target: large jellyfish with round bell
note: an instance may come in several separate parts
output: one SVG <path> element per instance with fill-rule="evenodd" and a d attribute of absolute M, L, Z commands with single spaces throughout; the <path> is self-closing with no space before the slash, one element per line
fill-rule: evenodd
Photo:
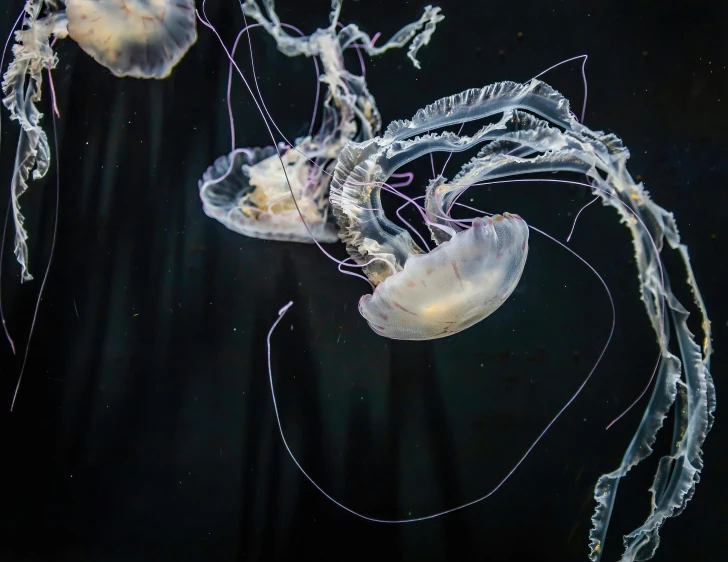
<path fill-rule="evenodd" d="M 402 28 L 389 41 L 377 47 L 373 38 L 353 24 L 344 26 L 338 22 L 342 0 L 333 0 L 329 26 L 306 36 L 292 26 L 280 22 L 271 0 L 263 0 L 265 15 L 254 0 L 246 0 L 242 5 L 243 13 L 256 22 L 248 25 L 240 34 L 261 25 L 275 40 L 280 52 L 290 57 L 302 55 L 316 60 L 317 80 L 326 87 L 321 127 L 315 134 L 310 130 L 308 135 L 297 139 L 290 145 L 284 143 L 260 148 L 236 148 L 233 137 L 231 152 L 218 158 L 205 172 L 198 185 L 204 212 L 234 232 L 255 238 L 287 241 L 332 243 L 338 241 L 334 223 L 329 211 L 328 191 L 334 164 L 339 153 L 349 141 L 366 141 L 380 132 L 381 120 L 374 98 L 367 88 L 365 77 L 348 71 L 344 64 L 344 51 L 351 48 L 375 57 L 393 48 L 401 48 L 409 44 L 408 55 L 415 66 L 420 68 L 416 56 L 419 49 L 428 43 L 437 23 L 444 19 L 437 8 L 428 6 L 419 20 Z M 232 74 L 234 47 L 230 56 Z M 259 109 L 269 112 L 261 101 Z"/>
<path fill-rule="evenodd" d="M 3 77 L 3 103 L 9 111 L 11 119 L 17 121 L 21 128 L 11 186 L 11 198 L 15 232 L 15 253 L 22 270 L 22 281 L 32 280 L 28 264 L 27 232 L 23 225 L 24 219 L 20 209 L 19 198 L 27 189 L 30 175 L 35 180 L 45 177 L 50 165 L 50 146 L 45 132 L 41 126 L 42 114 L 37 107 L 42 95 L 43 73 L 47 71 L 49 79 L 59 60 L 53 49 L 56 40 L 70 37 L 88 54 L 118 77 L 165 79 L 197 38 L 194 0 L 27 0 L 16 25 L 21 24 L 21 28 L 15 32 L 15 44 L 12 49 L 13 59 Z"/>
<path fill-rule="evenodd" d="M 423 340 L 449 336 L 468 328 L 495 312 L 513 292 L 519 281 L 525 265 L 528 252 L 528 227 L 521 217 L 507 212 L 503 215 L 474 219 L 470 226 L 427 253 L 414 254 L 408 257 L 400 272 L 386 277 L 377 285 L 373 295 L 364 295 L 359 302 L 359 311 L 376 333 L 392 339 Z M 379 274 L 372 271 L 370 276 L 375 279 Z"/>
<path fill-rule="evenodd" d="M 339 156 L 331 189 L 331 203 L 351 259 L 363 268 L 375 292 L 360 299 L 359 310 L 374 331 L 386 338 L 416 340 L 431 339 L 469 328 L 494 313 L 513 290 L 527 261 L 527 225 L 517 214 L 488 215 L 458 201 L 467 190 L 500 183 L 531 181 L 545 183 L 562 181 L 589 189 L 608 206 L 614 207 L 632 235 L 642 298 L 660 350 L 653 375 L 652 391 L 641 420 L 615 471 L 601 476 L 594 489 L 595 507 L 589 541 L 591 562 L 600 562 L 619 485 L 626 474 L 652 454 L 657 435 L 672 408 L 675 430 L 670 438 L 670 450 L 658 460 L 644 523 L 623 538 L 622 562 L 652 559 L 660 543 L 659 532 L 666 519 L 680 515 L 695 492 L 703 468 L 702 447 L 715 419 L 716 393 L 709 366 L 712 350 L 710 324 L 685 245 L 681 243 L 673 215 L 653 202 L 641 183 L 636 183 L 626 169 L 629 152 L 617 135 L 591 130 L 575 119 L 567 99 L 541 80 L 534 79 L 526 83 L 503 82 L 440 99 L 417 112 L 413 119 L 393 122 L 382 136 L 360 143 L 349 143 Z M 428 183 L 424 196 L 413 198 L 398 192 L 388 181 L 402 165 L 434 152 L 459 152 L 480 147 L 476 155 L 449 181 L 440 174 Z M 431 250 L 422 236 L 420 246 L 406 230 L 387 218 L 380 199 L 382 189 L 401 195 L 407 205 L 416 205 L 436 247 Z M 694 336 L 687 327 L 688 313 L 673 291 L 671 274 L 661 256 L 671 249 L 676 253 L 699 315 L 702 337 Z M 458 507 L 415 519 L 385 521 L 354 512 L 320 489 L 327 497 L 351 513 L 368 520 L 390 523 L 407 523 L 441 516 L 485 500 L 500 488 L 581 391 L 590 374 L 574 396 L 563 406 L 502 482 L 485 495 Z M 463 124 L 488 118 L 497 119 L 471 134 L 461 134 Z M 551 178 L 557 172 L 576 173 L 586 181 L 559 180 Z M 290 304 L 280 310 L 276 326 Z M 462 126 L 456 134 L 450 128 Z"/>

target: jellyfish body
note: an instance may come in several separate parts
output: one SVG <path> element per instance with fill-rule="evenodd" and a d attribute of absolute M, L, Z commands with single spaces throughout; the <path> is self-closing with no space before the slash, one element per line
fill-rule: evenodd
<path fill-rule="evenodd" d="M 32 280 L 28 267 L 27 233 L 18 199 L 28 188 L 29 177 L 36 180 L 45 176 L 49 168 L 51 153 L 47 137 L 41 126 L 42 114 L 36 106 L 42 96 L 43 72 L 51 72 L 59 62 L 50 40 L 71 36 L 83 49 L 116 75 L 143 78 L 165 78 L 197 38 L 193 0 L 65 0 L 66 10 L 59 10 L 57 3 L 50 0 L 26 0 L 22 27 L 14 33 L 16 41 L 12 49 L 13 58 L 2 78 L 3 102 L 11 118 L 19 123 L 21 129 L 16 151 L 15 167 L 11 183 L 11 200 L 15 234 L 15 255 L 21 267 L 21 280 Z"/>
<path fill-rule="evenodd" d="M 458 233 L 428 253 L 411 255 L 407 260 L 402 270 L 388 277 L 376 287 L 373 295 L 364 295 L 359 302 L 359 311 L 376 333 L 393 339 L 423 340 L 449 336 L 468 328 L 490 315 L 505 302 L 517 285 L 525 266 L 528 250 L 528 226 L 519 216 L 507 213 L 492 217 L 474 219 L 472 227 Z"/>
<path fill-rule="evenodd" d="M 381 47 L 374 47 L 372 39 L 354 25 L 341 26 L 337 22 L 342 0 L 332 0 L 331 25 L 308 36 L 297 37 L 289 34 L 279 20 L 271 0 L 263 0 L 265 15 L 255 0 L 247 0 L 241 4 L 244 14 L 257 22 L 275 40 L 280 52 L 290 57 L 300 56 L 313 57 L 321 62 L 323 71 L 318 80 L 327 86 L 320 129 L 315 133 L 295 140 L 292 145 L 251 149 L 234 148 L 227 156 L 220 157 L 207 169 L 198 185 L 204 212 L 235 232 L 254 238 L 313 243 L 312 235 L 319 242 L 336 243 L 335 224 L 329 212 L 328 192 L 334 161 L 348 141 L 367 141 L 380 132 L 381 120 L 374 98 L 368 90 L 365 79 L 350 72 L 344 67 L 344 50 L 354 46 L 370 55 L 379 55 L 392 48 L 400 48 L 410 43 L 408 55 L 415 65 L 420 67 L 416 57 L 418 49 L 428 43 L 437 23 L 443 19 L 438 9 L 427 6 L 420 20 L 406 26 Z M 267 156 L 247 162 L 244 154 L 254 154 Z M 233 169 L 229 173 L 226 165 L 232 163 Z"/>
<path fill-rule="evenodd" d="M 710 373 L 711 327 L 686 248 L 681 242 L 673 215 L 653 202 L 641 184 L 634 181 L 625 167 L 630 153 L 617 136 L 589 129 L 577 121 L 564 97 L 542 81 L 533 80 L 525 84 L 504 82 L 444 98 L 417 112 L 413 119 L 393 122 L 381 138 L 347 145 L 338 159 L 330 190 L 332 207 L 349 254 L 363 268 L 376 290 L 361 299 L 360 311 L 378 333 L 391 338 L 422 339 L 433 332 L 424 311 L 436 303 L 441 311 L 459 312 L 460 316 L 447 318 L 464 327 L 472 324 L 468 317 L 471 307 L 455 305 L 460 297 L 462 270 L 456 276 L 450 256 L 457 255 L 453 245 L 477 248 L 477 244 L 459 244 L 464 233 L 476 238 L 482 225 L 477 217 L 468 229 L 466 220 L 451 217 L 459 197 L 467 190 L 485 182 L 535 173 L 574 172 L 585 174 L 595 194 L 616 210 L 632 235 L 643 302 L 657 338 L 661 356 L 650 401 L 635 434 L 616 470 L 599 478 L 594 493 L 596 504 L 590 533 L 591 561 L 600 561 L 620 481 L 628 471 L 648 457 L 671 406 L 676 418 L 670 451 L 660 459 L 651 492 L 651 505 L 645 523 L 624 538 L 623 562 L 650 559 L 659 545 L 659 531 L 665 520 L 681 513 L 694 493 L 703 465 L 702 446 L 713 424 L 716 402 L 715 387 Z M 379 193 L 395 170 L 418 157 L 437 151 L 461 151 L 481 145 L 479 152 L 448 182 L 440 175 L 427 185 L 423 214 L 437 248 L 425 254 L 408 232 L 385 217 Z M 687 273 L 687 283 L 696 304 L 703 333 L 701 346 L 687 327 L 688 313 L 671 290 L 670 277 L 660 257 L 665 249 L 674 249 Z M 429 256 L 438 266 L 437 296 L 424 292 L 407 299 L 406 288 L 413 289 L 422 277 L 421 270 Z M 472 136 L 430 131 L 495 115 L 501 116 L 497 122 L 485 125 Z M 493 294 L 492 287 L 511 288 L 496 264 L 491 266 L 492 283 L 485 270 L 480 274 L 483 296 Z M 383 324 L 382 315 L 397 312 Z M 492 250 L 483 259 L 492 259 Z"/>
<path fill-rule="evenodd" d="M 219 157 L 205 173 L 199 183 L 200 195 L 205 213 L 233 231 L 247 236 L 272 240 L 308 242 L 312 240 L 301 219 L 301 214 L 318 242 L 331 243 L 338 240 L 333 222 L 329 220 L 327 196 L 328 182 L 323 174 L 297 152 L 284 145 L 279 145 L 283 160 L 286 164 L 287 178 L 283 173 L 277 150 L 272 147 L 249 149 L 237 149 L 230 154 Z M 298 203 L 297 210 L 291 195 L 291 189 L 295 195 Z"/>
<path fill-rule="evenodd" d="M 69 36 L 88 54 L 118 77 L 152 78 L 165 79 L 197 39 L 194 0 L 66 0 L 67 31 Z"/>

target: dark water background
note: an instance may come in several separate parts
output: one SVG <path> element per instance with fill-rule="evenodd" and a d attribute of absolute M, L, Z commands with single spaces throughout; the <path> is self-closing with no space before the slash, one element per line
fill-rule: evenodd
<path fill-rule="evenodd" d="M 614 293 L 618 319 L 613 343 L 590 384 L 502 490 L 477 506 L 428 522 L 397 527 L 358 520 L 330 503 L 304 479 L 286 453 L 275 425 L 266 372 L 265 335 L 282 304 L 295 301 L 273 340 L 274 371 L 283 423 L 298 458 L 319 484 L 348 506 L 374 517 L 392 518 L 425 515 L 483 496 L 499 481 L 578 386 L 601 349 L 609 327 L 609 304 L 597 279 L 567 252 L 534 235 L 523 279 L 511 299 L 492 317 L 456 337 L 425 343 L 392 342 L 374 335 L 355 308 L 367 285 L 342 275 L 315 247 L 249 239 L 232 233 L 202 213 L 196 182 L 208 165 L 230 146 L 224 91 L 228 64 L 214 36 L 200 25 L 198 42 L 165 82 L 118 80 L 69 41 L 60 42 L 55 81 L 59 104 L 60 219 L 57 246 L 15 412 L 7 412 L 21 361 L 1 342 L 0 449 L 4 476 L 0 496 L 0 560 L 69 561 L 394 560 L 586 560 L 594 484 L 600 474 L 615 469 L 644 410 L 644 401 L 610 431 L 603 429 L 644 388 L 658 353 L 640 298 L 629 235 L 613 209 L 593 204 L 581 216 L 572 246 L 598 269 Z M 501 80 L 524 81 L 563 59 L 588 52 L 588 127 L 616 132 L 631 150 L 630 172 L 641 176 L 657 203 L 674 212 L 713 323 L 715 351 L 712 367 L 718 393 L 717 422 L 706 443 L 703 478 L 684 514 L 666 523 L 655 561 L 713 561 L 725 558 L 728 459 L 722 405 L 728 313 L 725 296 L 728 252 L 728 5 L 723 2 L 547 1 L 496 2 L 442 0 L 445 20 L 420 55 L 422 70 L 412 68 L 402 49 L 368 61 L 367 81 L 387 125 L 440 97 Z M 23 350 L 51 241 L 56 176 L 53 171 L 24 196 L 34 282 L 20 286 L 16 261 L 6 246 L 2 297 L 10 330 Z M 285 58 L 261 30 L 255 30 L 252 43 L 263 95 L 283 131 L 292 137 L 307 131 L 314 94 L 312 61 Z M 510 210 L 563 240 L 589 195 L 576 188 L 536 185 L 473 191 L 474 204 L 496 212 Z M 648 513 L 656 453 L 622 482 L 604 560 L 621 555 L 621 535 L 640 525 Z M 425 2 L 345 0 L 340 20 L 386 36 L 419 17 Z M 249 97 L 238 80 L 233 91 L 239 147 L 271 144 Z M 329 1 L 278 0 L 279 17 L 309 33 L 328 22 Z M 209 0 L 206 12 L 229 45 L 244 22 L 235 0 Z M 544 76 L 580 111 L 583 93 L 578 61 Z M 1 176 L 7 190 L 17 129 L 3 112 Z M 0 7 L 0 27 L 5 35 L 20 10 L 18 0 Z M 407 193 L 421 194 L 430 166 L 426 161 L 413 169 L 420 179 Z M 243 50 L 237 59 L 249 70 L 248 53 Z M 46 130 L 50 133 L 50 110 L 45 98 Z M 690 296 L 681 286 L 678 295 L 686 305 Z M 673 268 L 675 286 L 684 275 Z M 343 259 L 344 247 L 330 250 Z"/>

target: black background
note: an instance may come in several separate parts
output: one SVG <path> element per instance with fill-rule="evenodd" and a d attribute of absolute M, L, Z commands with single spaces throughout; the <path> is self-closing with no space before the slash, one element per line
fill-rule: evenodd
<path fill-rule="evenodd" d="M 3 265 L 3 301 L 8 324 L 21 353 L 16 357 L 2 344 L 0 560 L 65 560 L 586 560 L 595 479 L 616 467 L 645 408 L 645 400 L 610 431 L 603 429 L 645 387 L 658 351 L 640 299 L 629 234 L 613 209 L 593 204 L 582 214 L 571 246 L 601 272 L 616 298 L 617 324 L 613 343 L 590 384 L 503 488 L 484 502 L 443 518 L 395 527 L 362 521 L 333 505 L 308 483 L 288 457 L 276 428 L 266 373 L 265 336 L 281 305 L 295 301 L 273 340 L 273 367 L 282 420 L 295 455 L 321 486 L 349 507 L 377 518 L 420 516 L 467 502 L 492 490 L 577 387 L 597 357 L 609 329 L 609 304 L 596 278 L 569 254 L 534 234 L 523 280 L 510 300 L 492 317 L 456 337 L 425 343 L 389 342 L 373 334 L 355 308 L 367 285 L 344 276 L 313 246 L 252 240 L 231 232 L 202 213 L 196 182 L 210 162 L 230 148 L 225 92 L 227 61 L 212 32 L 199 25 L 199 40 L 167 81 L 117 80 L 68 40 L 58 44 L 60 62 L 54 74 L 59 106 L 60 218 L 56 250 L 16 407 L 8 411 L 51 242 L 56 177 L 53 171 L 24 196 L 34 282 L 21 285 L 9 244 Z M 715 351 L 712 366 L 718 392 L 717 422 L 706 443 L 703 478 L 684 514 L 666 523 L 655 561 L 723 559 L 728 494 L 722 400 L 728 310 L 725 305 L 728 195 L 728 8 L 724 2 L 544 1 L 499 2 L 442 0 L 444 16 L 429 46 L 420 52 L 423 70 L 414 70 L 401 49 L 368 61 L 367 79 L 386 124 L 440 97 L 501 80 L 524 81 L 563 59 L 588 53 L 588 127 L 616 132 L 631 150 L 630 172 L 641 176 L 656 202 L 674 213 L 713 324 Z M 261 30 L 251 34 L 261 90 L 281 129 L 291 138 L 307 130 L 314 94 L 312 62 L 284 57 Z M 473 203 L 498 213 L 509 209 L 563 240 L 589 194 L 555 185 L 520 185 L 475 192 Z M 603 560 L 616 560 L 621 553 L 621 535 L 640 525 L 647 515 L 657 453 L 623 480 Z M 420 16 L 425 2 L 345 0 L 341 20 L 387 36 Z M 238 146 L 271 144 L 249 96 L 238 79 L 233 88 Z M 329 2 L 278 0 L 279 17 L 309 33 L 328 22 Z M 206 12 L 229 46 L 244 22 L 235 0 L 209 0 Z M 583 93 L 578 61 L 542 77 L 569 98 L 579 114 Z M 7 190 L 18 126 L 3 113 L 1 176 Z M 21 3 L 13 0 L 0 10 L 3 34 L 17 17 Z M 413 167 L 419 178 L 407 193 L 421 194 L 430 162 Z M 673 282 L 683 303 L 690 303 L 680 268 L 673 269 Z M 52 132 L 48 96 L 43 99 L 46 131 Z M 237 58 L 249 76 L 249 55 L 244 49 Z M 330 250 L 344 258 L 343 245 Z"/>

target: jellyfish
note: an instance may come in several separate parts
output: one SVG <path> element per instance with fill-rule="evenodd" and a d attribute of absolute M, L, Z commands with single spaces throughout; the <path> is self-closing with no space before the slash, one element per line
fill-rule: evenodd
<path fill-rule="evenodd" d="M 367 88 L 364 75 L 356 75 L 345 69 L 344 50 L 355 47 L 361 59 L 361 51 L 371 56 L 379 55 L 390 49 L 403 47 L 409 43 L 408 56 L 416 67 L 420 66 L 416 56 L 419 49 L 428 43 L 437 23 L 443 19 L 438 8 L 428 6 L 419 20 L 404 27 L 382 46 L 374 47 L 375 40 L 352 24 L 345 26 L 339 23 L 341 0 L 333 0 L 329 26 L 306 36 L 292 26 L 281 23 L 274 9 L 272 0 L 263 0 L 267 17 L 254 0 L 247 0 L 242 4 L 243 14 L 259 23 L 246 26 L 242 33 L 261 25 L 275 40 L 280 52 L 290 57 L 303 55 L 320 62 L 323 72 L 319 74 L 317 61 L 317 80 L 326 86 L 321 127 L 317 132 L 297 139 L 291 144 L 284 143 L 260 148 L 247 149 L 235 148 L 234 127 L 231 152 L 218 158 L 204 173 L 198 185 L 204 212 L 234 232 L 256 238 L 310 243 L 315 241 L 331 244 L 338 241 L 333 219 L 329 212 L 328 192 L 335 160 L 348 141 L 364 142 L 380 132 L 381 120 L 374 98 Z M 270 117 L 262 99 L 258 106 Z M 231 69 L 237 40 L 230 55 Z M 285 30 L 290 29 L 301 36 L 293 36 Z"/>
<path fill-rule="evenodd" d="M 479 186 L 527 181 L 581 185 L 614 209 L 632 235 L 642 299 L 659 347 L 652 391 L 637 429 L 615 471 L 600 476 L 594 490 L 595 507 L 589 537 L 590 561 L 600 562 L 620 481 L 633 468 L 650 456 L 658 434 L 672 407 L 675 426 L 668 453 L 660 457 L 650 490 L 651 498 L 645 523 L 624 537 L 622 562 L 652 559 L 659 544 L 659 531 L 666 520 L 683 512 L 694 493 L 703 468 L 702 447 L 715 419 L 716 395 L 709 364 L 712 351 L 710 322 L 691 265 L 688 250 L 681 241 L 673 215 L 653 202 L 643 185 L 634 181 L 626 168 L 630 153 L 617 135 L 592 130 L 580 123 L 570 109 L 568 100 L 547 84 L 535 78 L 527 83 L 502 82 L 443 98 L 418 111 L 412 119 L 393 122 L 381 137 L 347 144 L 337 160 L 330 195 L 332 208 L 351 259 L 362 267 L 375 291 L 360 298 L 359 311 L 376 333 L 391 339 L 419 340 L 436 338 L 466 330 L 497 311 L 517 284 L 527 259 L 528 233 L 526 222 L 516 214 L 488 215 L 458 201 L 462 194 Z M 423 197 L 409 198 L 387 183 L 399 168 L 421 156 L 437 152 L 459 152 L 478 147 L 478 153 L 449 181 L 441 174 L 429 181 Z M 424 250 L 406 230 L 387 218 L 379 198 L 382 189 L 401 195 L 406 204 L 416 205 L 436 247 Z M 360 518 L 387 523 L 406 523 L 437 517 L 482 501 L 500 488 L 584 387 L 585 382 L 547 426 L 504 479 L 487 494 L 464 505 L 427 516 L 403 520 L 377 520 L 347 508 L 319 487 L 309 476 L 288 447 L 279 418 L 279 430 L 288 451 L 300 470 L 327 498 Z M 687 327 L 688 311 L 673 293 L 670 275 L 661 257 L 667 248 L 676 252 L 700 318 L 702 339 L 693 335 Z M 470 135 L 438 130 L 488 118 L 498 118 Z M 528 177 L 530 174 L 568 172 L 584 175 L 586 182 Z M 270 361 L 270 334 L 292 303 L 282 308 L 268 336 L 269 376 L 274 404 L 278 416 Z M 456 208 L 476 214 L 465 218 L 453 216 Z"/>
<path fill-rule="evenodd" d="M 35 107 L 42 97 L 43 71 L 51 72 L 59 61 L 53 49 L 56 40 L 69 36 L 88 54 L 118 77 L 165 79 L 197 38 L 193 0 L 26 0 L 22 16 L 22 28 L 16 31 L 13 58 L 3 78 L 3 101 L 12 119 L 18 122 L 21 128 L 11 186 L 11 199 L 15 233 L 15 254 L 21 267 L 21 280 L 27 281 L 33 278 L 28 269 L 27 234 L 18 199 L 28 188 L 28 177 L 38 180 L 46 175 L 50 164 L 50 148 L 46 134 L 41 125 L 42 113 Z"/>
<path fill-rule="evenodd" d="M 682 244 L 673 215 L 653 202 L 642 184 L 634 182 L 626 167 L 630 154 L 618 136 L 588 129 L 571 112 L 567 98 L 536 77 L 526 83 L 502 82 L 443 98 L 417 112 L 412 119 L 392 122 L 382 136 L 360 141 L 351 139 L 337 157 L 329 200 L 350 258 L 342 263 L 320 246 L 299 208 L 292 184 L 288 190 L 310 237 L 323 253 L 339 264 L 340 271 L 350 260 L 363 269 L 374 293 L 360 298 L 359 311 L 376 333 L 391 339 L 418 340 L 439 338 L 471 328 L 498 310 L 517 285 L 528 255 L 528 226 L 518 214 L 489 215 L 457 201 L 466 190 L 480 186 L 527 181 L 567 183 L 589 189 L 606 205 L 614 208 L 632 236 L 642 299 L 661 350 L 650 383 L 655 382 L 644 415 L 616 470 L 600 477 L 593 492 L 596 505 L 589 534 L 590 560 L 600 562 L 620 481 L 633 468 L 650 456 L 659 430 L 674 405 L 675 428 L 669 453 L 659 458 L 648 515 L 641 526 L 624 537 L 623 561 L 650 560 L 659 545 L 659 531 L 666 520 L 683 512 L 694 493 L 703 468 L 702 447 L 715 419 L 716 393 L 709 366 L 712 351 L 710 322 L 691 265 L 687 247 Z M 421 517 L 393 520 L 370 517 L 342 504 L 319 486 L 300 464 L 286 440 L 277 405 L 271 362 L 271 335 L 293 302 L 282 307 L 267 336 L 269 382 L 279 431 L 286 450 L 302 474 L 329 500 L 358 518 L 381 523 L 412 523 L 445 515 L 488 499 L 506 482 L 583 389 L 600 361 L 601 355 L 581 385 L 502 480 L 485 495 L 462 505 Z M 403 165 L 432 152 L 460 152 L 480 146 L 479 152 L 448 182 L 442 173 L 429 182 L 422 197 L 410 198 L 388 182 Z M 416 244 L 408 232 L 387 218 L 379 196 L 383 188 L 418 208 L 436 247 L 432 251 L 416 229 L 425 249 Z M 666 248 L 677 251 L 700 318 L 702 340 L 692 334 L 686 325 L 689 314 L 672 291 L 670 277 L 661 257 Z M 527 177 L 537 173 L 582 173 L 586 182 Z M 460 134 L 464 124 L 500 116 L 471 135 Z M 475 217 L 453 217 L 455 207 L 477 213 Z M 460 131 L 431 132 L 460 125 Z"/>

